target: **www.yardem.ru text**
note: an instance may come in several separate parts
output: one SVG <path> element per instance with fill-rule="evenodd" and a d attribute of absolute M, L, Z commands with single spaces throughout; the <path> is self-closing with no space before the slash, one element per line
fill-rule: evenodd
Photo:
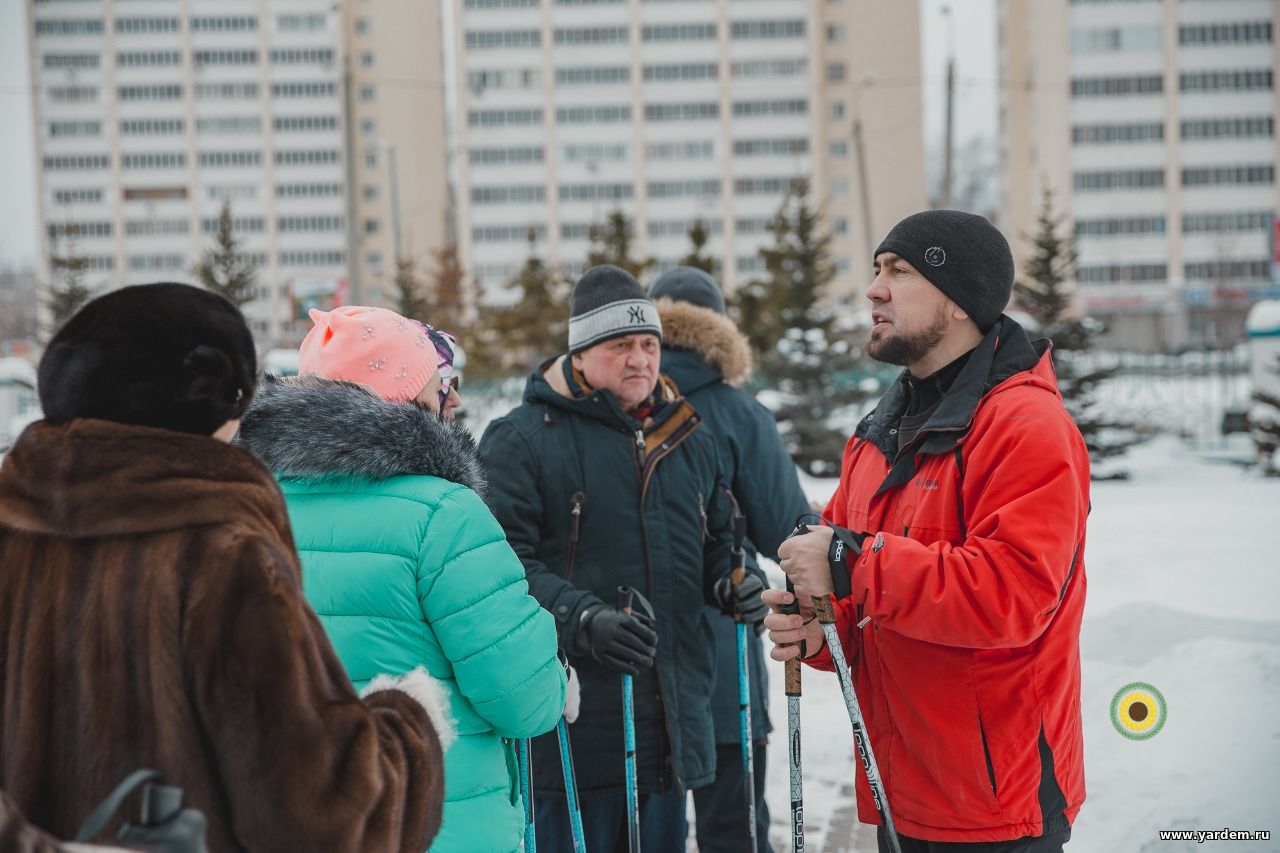
<path fill-rule="evenodd" d="M 1160 841 L 1194 841 L 1198 843 L 1227 840 L 1232 841 L 1269 841 L 1271 837 L 1270 830 L 1258 830 L 1252 831 L 1224 829 L 1217 830 L 1159 830 L 1158 834 Z"/>

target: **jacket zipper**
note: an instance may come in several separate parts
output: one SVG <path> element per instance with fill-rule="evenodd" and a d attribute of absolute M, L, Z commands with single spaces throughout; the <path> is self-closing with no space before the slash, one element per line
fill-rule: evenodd
<path fill-rule="evenodd" d="M 571 526 L 567 557 L 566 580 L 572 581 L 574 571 L 576 563 L 576 550 L 580 533 L 580 519 L 585 497 L 581 491 L 576 491 L 571 498 Z"/>

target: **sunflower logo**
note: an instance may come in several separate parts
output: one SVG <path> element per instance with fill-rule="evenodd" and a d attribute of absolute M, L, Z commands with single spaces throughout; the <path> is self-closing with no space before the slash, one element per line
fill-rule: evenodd
<path fill-rule="evenodd" d="M 1127 738 L 1134 740 L 1146 740 L 1155 736 L 1164 725 L 1167 715 L 1167 707 L 1163 695 L 1152 685 L 1142 682 L 1135 682 L 1124 686 L 1114 696 L 1111 703 L 1111 719 L 1118 732 Z"/>

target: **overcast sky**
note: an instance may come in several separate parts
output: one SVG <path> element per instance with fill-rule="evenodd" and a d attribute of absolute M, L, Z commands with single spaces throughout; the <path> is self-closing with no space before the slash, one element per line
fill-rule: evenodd
<path fill-rule="evenodd" d="M 24 4 L 28 0 L 0 0 L 0 199 L 0 266 L 35 264 L 36 251 L 35 188 L 33 169 L 30 84 L 26 49 Z M 952 0 L 963 13 L 956 16 L 955 41 L 958 79 L 955 112 L 957 148 L 976 135 L 994 138 L 997 105 L 994 0 Z M 921 0 L 922 42 L 922 75 L 924 82 L 926 152 L 940 150 L 943 136 L 945 66 L 950 35 L 948 20 L 941 10 L 949 4 L 943 0 Z"/>

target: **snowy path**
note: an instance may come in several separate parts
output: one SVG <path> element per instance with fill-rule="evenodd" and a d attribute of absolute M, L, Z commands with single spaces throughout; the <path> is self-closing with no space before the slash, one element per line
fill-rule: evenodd
<path fill-rule="evenodd" d="M 1095 483 L 1086 557 L 1089 585 L 1082 641 L 1087 800 L 1067 849 L 1073 853 L 1175 853 L 1192 850 L 1280 851 L 1280 543 L 1280 480 L 1260 480 L 1231 467 L 1200 461 L 1170 438 L 1135 449 L 1127 463 L 1134 477 L 1128 482 Z M 873 831 L 857 823 L 852 806 L 854 760 L 847 719 L 834 676 L 806 670 L 803 724 L 807 842 L 812 851 L 876 851 Z M 1131 681 L 1147 681 L 1161 690 L 1168 704 L 1168 723 L 1154 739 L 1134 743 L 1117 734 L 1109 719 L 1113 692 Z M 780 664 L 771 671 L 771 712 L 776 730 L 769 752 L 769 799 L 773 821 L 771 838 L 778 853 L 788 850 L 789 819 L 785 745 L 786 712 Z M 1157 829 L 1270 829 L 1270 842 L 1161 842 Z M 807 484 L 812 497 L 825 500 L 835 483 L 818 481 Z"/>

